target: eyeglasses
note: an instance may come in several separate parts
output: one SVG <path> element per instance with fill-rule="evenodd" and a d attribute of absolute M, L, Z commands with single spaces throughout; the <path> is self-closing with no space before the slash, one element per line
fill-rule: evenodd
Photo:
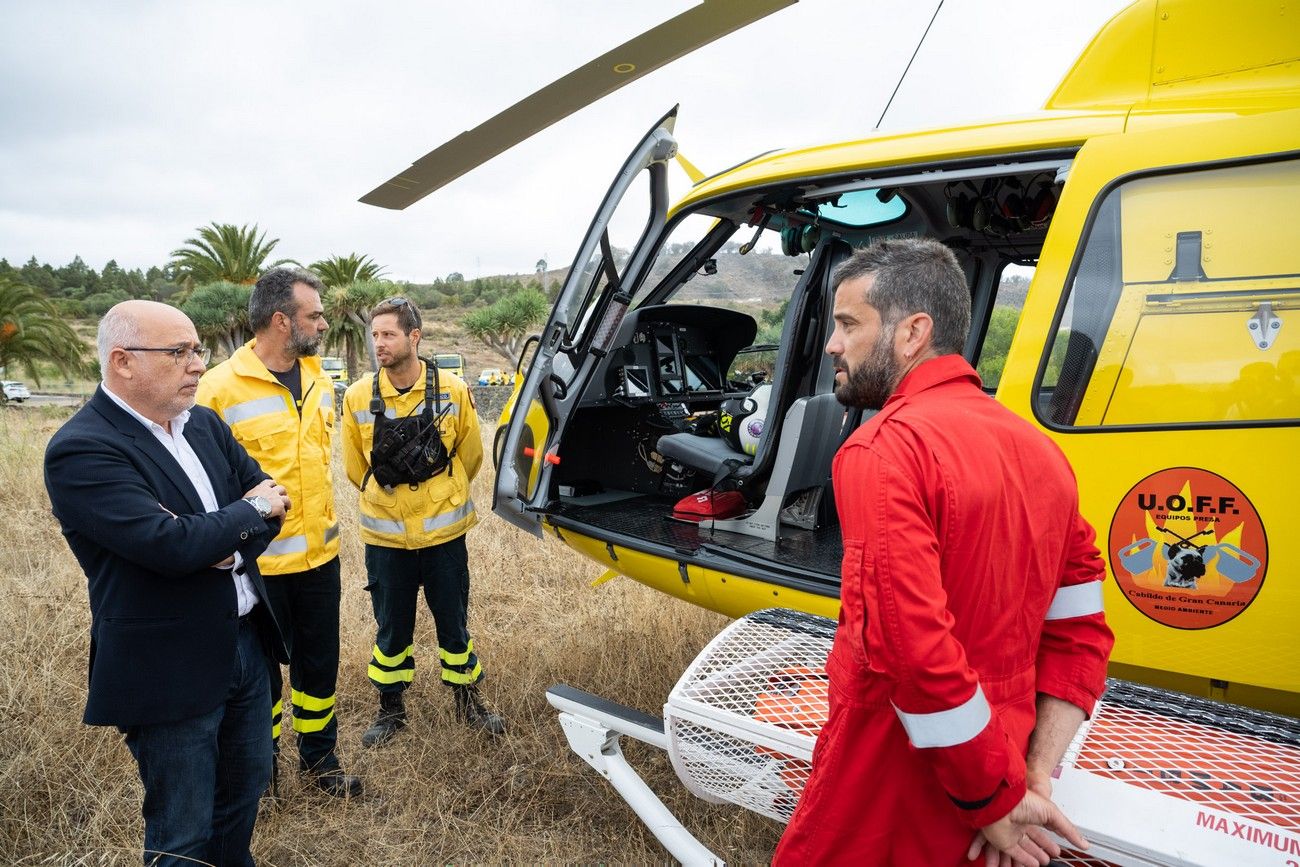
<path fill-rule="evenodd" d="M 411 304 L 405 297 L 397 296 L 382 301 L 382 304 L 393 307 L 399 307 Z"/>
<path fill-rule="evenodd" d="M 206 366 L 210 360 L 211 354 L 210 349 L 204 346 L 194 346 L 184 345 L 182 346 L 157 348 L 151 347 L 121 347 L 128 351 L 136 351 L 164 353 L 171 356 L 176 365 L 188 365 L 192 359 L 196 357 Z"/>

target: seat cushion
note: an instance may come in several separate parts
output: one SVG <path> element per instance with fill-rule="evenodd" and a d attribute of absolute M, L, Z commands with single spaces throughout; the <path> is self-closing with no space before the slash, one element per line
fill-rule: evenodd
<path fill-rule="evenodd" d="M 717 437 L 708 437 L 687 433 L 675 433 L 660 437 L 657 443 L 657 451 L 664 456 L 687 466 L 715 475 L 720 472 L 727 462 L 734 461 L 742 465 L 750 465 L 754 457 L 732 448 L 724 439 Z"/>

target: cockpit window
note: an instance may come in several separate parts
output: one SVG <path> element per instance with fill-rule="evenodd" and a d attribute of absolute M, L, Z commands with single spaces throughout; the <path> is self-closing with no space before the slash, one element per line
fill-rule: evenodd
<path fill-rule="evenodd" d="M 726 307 L 757 316 L 759 312 L 778 306 L 787 299 L 801 269 L 807 266 L 808 257 L 805 253 L 794 257 L 782 255 L 780 233 L 769 228 L 757 232 L 753 226 L 740 226 L 731 237 L 702 267 L 664 297 L 656 297 L 653 303 L 695 304 Z M 715 223 L 715 219 L 703 214 L 692 214 L 677 223 L 666 242 L 661 246 L 651 269 L 646 285 L 655 286 L 683 259 L 693 250 Z"/>
<path fill-rule="evenodd" d="M 829 201 L 821 203 L 817 209 L 817 216 L 821 219 L 848 226 L 863 227 L 879 225 L 901 219 L 907 212 L 907 202 L 893 190 L 884 188 L 856 190 L 844 193 Z"/>

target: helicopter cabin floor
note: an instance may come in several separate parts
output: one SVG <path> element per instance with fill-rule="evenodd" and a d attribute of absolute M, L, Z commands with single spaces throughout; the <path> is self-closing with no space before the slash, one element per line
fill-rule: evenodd
<path fill-rule="evenodd" d="M 553 514 L 564 522 L 583 525 L 691 553 L 704 549 L 716 555 L 728 556 L 754 566 L 764 561 L 776 564 L 784 570 L 802 572 L 839 583 L 843 549 L 838 524 L 811 530 L 782 525 L 780 542 L 773 542 L 744 534 L 718 530 L 702 529 L 697 523 L 672 518 L 675 499 L 649 495 L 608 493 L 585 497 L 563 499 Z"/>

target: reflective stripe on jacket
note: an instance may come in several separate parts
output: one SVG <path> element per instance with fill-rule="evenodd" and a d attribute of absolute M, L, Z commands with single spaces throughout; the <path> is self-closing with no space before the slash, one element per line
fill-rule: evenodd
<path fill-rule="evenodd" d="M 467 387 L 460 378 L 444 370 L 438 372 L 438 386 L 444 408 L 451 404 L 441 423 L 442 442 L 453 455 L 448 469 L 414 487 L 402 483 L 388 490 L 370 477 L 359 495 L 361 537 L 364 543 L 393 548 L 418 549 L 445 542 L 465 534 L 478 520 L 469 485 L 481 466 L 483 455 L 479 421 Z M 342 417 L 344 467 L 349 480 L 360 489 L 370 463 L 375 421 L 370 409 L 373 374 L 354 381 L 345 394 Z M 422 413 L 425 399 L 425 374 L 423 364 L 412 389 L 400 395 L 389 381 L 387 371 L 380 370 L 380 390 L 387 416 L 399 418 Z"/>
<path fill-rule="evenodd" d="M 239 443 L 272 479 L 285 487 L 291 502 L 280 533 L 257 561 L 262 574 L 290 574 L 314 568 L 336 557 L 339 549 L 339 529 L 334 507 L 331 459 L 335 420 L 333 385 L 321 370 L 319 356 L 300 358 L 302 405 L 299 413 L 288 390 L 267 368 L 254 352 L 255 339 L 236 350 L 230 359 L 207 371 L 200 381 L 196 401 L 213 409 L 226 423 Z"/>

